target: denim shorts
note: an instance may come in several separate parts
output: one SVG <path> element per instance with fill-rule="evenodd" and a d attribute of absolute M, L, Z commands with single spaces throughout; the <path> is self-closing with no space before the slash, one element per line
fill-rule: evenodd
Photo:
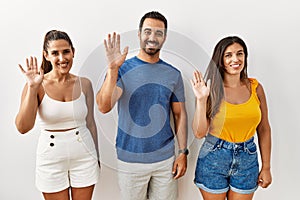
<path fill-rule="evenodd" d="M 256 190 L 258 186 L 257 182 L 258 178 L 259 169 L 257 153 L 257 148 L 253 137 L 246 142 L 238 143 L 231 143 L 208 134 L 200 150 L 196 166 L 194 182 L 198 188 L 210 193 L 218 194 L 227 192 L 229 190 L 242 194 L 251 194 Z"/>

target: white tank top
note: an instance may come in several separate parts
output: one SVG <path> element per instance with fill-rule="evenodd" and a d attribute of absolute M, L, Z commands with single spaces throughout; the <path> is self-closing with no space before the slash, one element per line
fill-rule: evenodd
<path fill-rule="evenodd" d="M 45 94 L 39 107 L 38 111 L 40 119 L 40 126 L 42 130 L 53 130 L 68 129 L 77 127 L 81 127 L 86 125 L 86 118 L 88 110 L 87 108 L 85 96 L 81 88 L 81 92 L 80 96 L 76 99 L 71 101 L 64 102 L 53 99 L 47 95 L 46 91 L 44 86 Z M 79 77 L 80 87 L 81 87 L 81 82 Z"/>

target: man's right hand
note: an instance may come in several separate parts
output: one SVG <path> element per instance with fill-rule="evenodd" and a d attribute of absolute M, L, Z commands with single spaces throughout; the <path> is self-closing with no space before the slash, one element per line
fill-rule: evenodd
<path fill-rule="evenodd" d="M 124 62 L 128 53 L 128 46 L 125 47 L 123 51 L 123 53 L 121 53 L 120 48 L 120 35 L 114 32 L 111 37 L 111 34 L 108 34 L 107 40 L 104 40 L 104 43 L 106 52 L 106 56 L 108 63 L 108 68 L 112 70 L 118 70 L 120 67 Z"/>

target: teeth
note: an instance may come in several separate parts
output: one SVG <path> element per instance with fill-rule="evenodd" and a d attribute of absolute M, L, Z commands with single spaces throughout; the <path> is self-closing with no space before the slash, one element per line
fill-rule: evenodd
<path fill-rule="evenodd" d="M 238 64 L 234 64 L 236 65 L 230 65 L 234 68 L 237 68 L 241 65 Z"/>
<path fill-rule="evenodd" d="M 58 64 L 60 65 L 58 66 L 65 67 L 68 65 L 66 63 L 62 64 Z"/>
<path fill-rule="evenodd" d="M 156 43 L 154 43 L 150 42 L 152 43 L 148 42 L 147 45 L 151 47 L 155 47 L 156 45 Z"/>

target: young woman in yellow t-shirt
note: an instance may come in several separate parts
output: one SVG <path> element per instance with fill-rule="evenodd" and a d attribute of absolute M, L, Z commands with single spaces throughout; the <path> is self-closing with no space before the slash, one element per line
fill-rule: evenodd
<path fill-rule="evenodd" d="M 194 181 L 205 200 L 219 200 L 230 199 L 249 200 L 253 198 L 254 193 L 258 186 L 265 188 L 271 184 L 272 178 L 270 170 L 271 140 L 271 131 L 268 118 L 268 113 L 266 99 L 262 85 L 255 78 L 248 78 L 247 71 L 247 59 L 248 53 L 246 45 L 243 40 L 235 36 L 231 36 L 222 39 L 216 46 L 213 53 L 212 59 L 203 78 L 200 72 L 195 71 L 191 82 L 194 93 L 196 97 L 196 109 L 193 121 L 193 130 L 196 138 L 206 138 L 200 150 L 196 168 Z M 259 168 L 256 144 L 254 142 L 255 133 L 257 133 L 262 165 L 259 172 Z"/>

